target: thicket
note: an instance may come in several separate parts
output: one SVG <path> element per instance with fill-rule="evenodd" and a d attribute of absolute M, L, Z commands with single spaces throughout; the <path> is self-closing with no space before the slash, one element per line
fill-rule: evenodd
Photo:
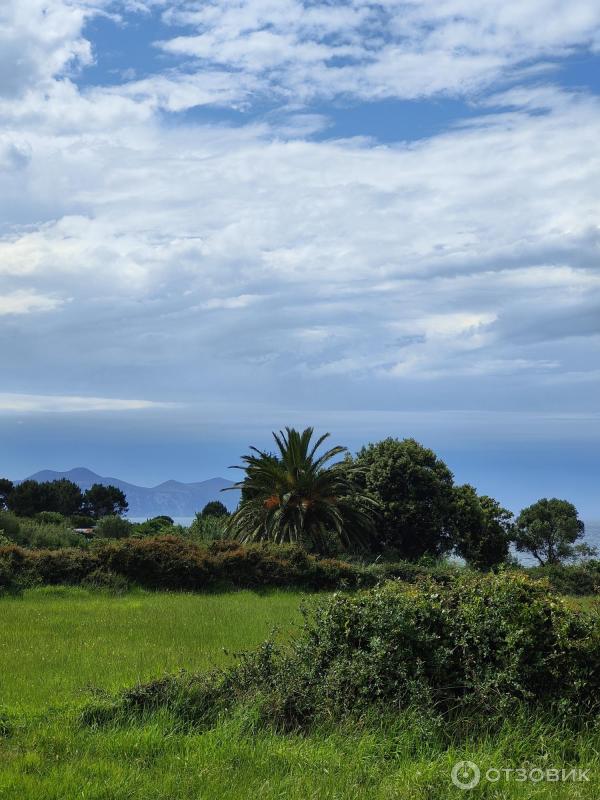
<path fill-rule="evenodd" d="M 573 721 L 593 720 L 599 711 L 600 671 L 600 618 L 571 610 L 545 583 L 520 574 L 487 575 L 467 574 L 445 586 L 430 579 L 409 587 L 394 582 L 353 594 L 336 594 L 305 619 L 304 628 L 291 646 L 281 648 L 268 641 L 256 652 L 244 655 L 235 667 L 207 674 L 182 673 L 130 689 L 114 701 L 89 708 L 85 719 L 98 722 L 117 716 L 165 708 L 189 723 L 208 727 L 237 709 L 252 708 L 253 720 L 285 731 L 309 729 L 314 723 L 335 722 L 375 714 L 396 714 L 417 706 L 422 713 L 450 719 L 462 715 L 473 718 L 501 717 L 524 706 Z"/>
<path fill-rule="evenodd" d="M 127 583 L 153 589 L 200 591 L 223 587 L 258 588 L 264 587 L 295 586 L 318 590 L 323 589 L 370 587 L 390 579 L 412 584 L 431 579 L 443 585 L 449 585 L 472 571 L 455 562 L 423 560 L 419 562 L 398 561 L 372 564 L 350 563 L 337 559 L 320 558 L 309 554 L 298 546 L 269 544 L 247 545 L 225 540 L 203 541 L 168 534 L 155 536 L 92 540 L 83 547 L 50 546 L 35 548 L 17 546 L 6 538 L 0 542 L 0 591 L 39 584 L 89 584 L 109 588 L 113 585 L 121 591 Z M 583 595 L 600 593 L 600 561 L 589 561 L 579 564 L 524 568 L 514 567 L 500 574 L 528 574 L 534 578 L 545 578 L 554 589 L 562 594 Z M 37 535 L 57 536 L 56 527 L 35 523 Z M 68 533 L 76 539 L 85 541 L 80 535 Z"/>
<path fill-rule="evenodd" d="M 199 591 L 222 587 L 250 588 L 294 586 L 316 589 L 353 588 L 375 579 L 362 569 L 334 559 L 319 559 L 296 547 L 242 546 L 236 542 L 217 542 L 203 546 L 179 537 L 166 535 L 146 538 L 135 538 L 99 542 L 87 548 L 42 549 L 36 550 L 10 546 L 0 547 L 0 591 L 4 580 L 5 588 L 39 584 L 82 584 L 92 582 L 109 586 L 114 576 L 139 586 L 152 589 Z"/>

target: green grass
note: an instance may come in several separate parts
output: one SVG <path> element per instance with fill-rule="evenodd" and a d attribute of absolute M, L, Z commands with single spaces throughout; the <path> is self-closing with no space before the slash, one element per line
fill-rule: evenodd
<path fill-rule="evenodd" d="M 214 594 L 157 593 L 138 591 L 117 596 L 69 587 L 48 587 L 26 591 L 22 597 L 0 598 L 0 706 L 14 713 L 36 712 L 52 706 L 66 706 L 85 699 L 85 691 L 91 687 L 114 690 L 183 668 L 202 670 L 223 665 L 230 656 L 226 654 L 251 648 L 269 636 L 274 627 L 288 632 L 300 619 L 299 606 L 303 595 L 296 591 L 271 591 L 261 594 L 245 591 Z"/>
<path fill-rule="evenodd" d="M 571 608 L 595 614 L 600 614 L 600 596 L 596 595 L 585 595 L 583 596 L 571 596 L 565 598 L 567 603 Z"/>
<path fill-rule="evenodd" d="M 287 636 L 298 622 L 301 593 L 276 591 L 260 594 L 245 591 L 206 595 L 137 592 L 118 597 L 76 589 L 40 589 L 27 592 L 22 598 L 0 598 L 0 704 L 12 713 L 0 723 L 0 800 L 249 800 L 436 800 L 476 798 L 566 800 L 596 800 L 600 795 L 600 727 L 578 734 L 558 729 L 555 722 L 528 717 L 507 719 L 502 730 L 454 735 L 418 713 L 389 723 L 375 720 L 361 727 L 315 731 L 308 735 L 279 735 L 254 726 L 251 709 L 204 731 L 183 730 L 177 720 L 162 712 L 140 720 L 96 728 L 80 724 L 79 715 L 89 685 L 112 690 L 183 667 L 204 669 L 232 658 L 222 651 L 250 648 L 267 636 L 275 625 Z M 589 769 L 590 782 L 484 782 L 467 793 L 450 784 L 451 766 L 463 758 L 477 762 L 482 769 L 530 766 Z"/>

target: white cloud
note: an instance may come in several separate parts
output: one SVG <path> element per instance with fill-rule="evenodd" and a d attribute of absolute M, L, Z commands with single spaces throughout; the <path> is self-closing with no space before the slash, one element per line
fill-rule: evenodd
<path fill-rule="evenodd" d="M 50 42 L 24 23 L 14 29 L 34 54 L 15 88 L 0 90 L 0 335 L 13 343 L 1 353 L 3 372 L 32 392 L 85 395 L 119 392 L 124 384 L 143 397 L 161 396 L 161 386 L 187 397 L 206 392 L 217 398 L 253 393 L 271 399 L 277 392 L 329 398 L 359 403 L 370 391 L 392 401 L 396 384 L 403 402 L 410 402 L 410 386 L 429 383 L 416 402 L 432 393 L 432 382 L 475 400 L 495 380 L 491 402 L 553 402 L 557 392 L 571 402 L 563 373 L 582 381 L 596 366 L 600 297 L 597 133 L 600 123 L 598 99 L 547 87 L 514 88 L 480 102 L 481 115 L 447 132 L 415 143 L 383 146 L 367 139 L 311 142 L 303 139 L 327 125 L 321 114 L 303 113 L 302 100 L 312 95 L 405 96 L 475 88 L 529 58 L 557 54 L 577 44 L 585 46 L 597 21 L 597 6 L 578 0 L 568 8 L 545 0 L 527 4 L 447 2 L 382 3 L 380 19 L 369 4 L 314 5 L 304 14 L 300 2 L 171 3 L 169 19 L 201 28 L 201 40 L 171 42 L 169 50 L 205 56 L 204 61 L 120 86 L 79 89 L 64 73 L 88 56 L 80 44 L 83 20 L 93 7 L 65 0 L 53 6 L 62 21 Z M 267 87 L 295 99 L 286 111 L 238 128 L 161 117 L 158 108 L 177 111 L 203 103 L 245 104 Z M 344 55 L 345 63 L 323 59 L 328 48 Z M 392 30 L 392 40 L 379 40 L 383 28 Z M 103 3 L 104 10 L 118 11 L 123 5 Z M 269 36 L 256 36 L 270 20 Z"/>
<path fill-rule="evenodd" d="M 61 313 L 62 324 L 46 336 L 68 336 L 86 344 L 104 366 L 132 360 L 152 370 L 159 364 L 176 371 L 185 356 L 209 363 L 218 354 L 220 379 L 228 381 L 246 370 L 258 381 L 257 364 L 267 385 L 280 374 L 339 375 L 431 380 L 442 376 L 560 371 L 568 364 L 582 372 L 572 354 L 580 337 L 598 333 L 599 279 L 596 268 L 600 238 L 597 199 L 600 168 L 594 156 L 600 106 L 593 98 L 544 92 L 545 113 L 538 114 L 538 89 L 500 100 L 510 110 L 471 121 L 468 126 L 410 145 L 378 148 L 351 141 L 329 142 L 283 141 L 264 124 L 237 129 L 194 125 L 171 127 L 109 118 L 101 128 L 64 131 L 42 115 L 34 132 L 17 120 L 4 134 L 16 142 L 26 139 L 29 156 L 20 192 L 32 202 L 45 192 L 49 217 L 43 225 L 33 216 L 0 239 L 0 275 L 20 297 L 51 297 L 54 304 L 72 297 Z M 70 353 L 85 372 L 87 357 Z"/>
<path fill-rule="evenodd" d="M 0 9 L 0 96 L 16 97 L 31 86 L 48 82 L 56 75 L 70 67 L 74 68 L 91 62 L 91 48 L 89 42 L 82 37 L 81 33 L 88 9 L 88 3 L 65 0 L 4 0 Z"/>
<path fill-rule="evenodd" d="M 0 393 L 0 413 L 46 413 L 50 412 L 75 413 L 107 411 L 135 411 L 148 409 L 173 407 L 173 404 L 152 402 L 153 401 L 92 397 L 36 395 L 22 394 Z"/>
<path fill-rule="evenodd" d="M 593 48 L 599 39 L 600 7 L 594 0 L 574 0 L 566 5 L 562 0 L 489 0 L 485 3 L 468 0 L 391 0 L 375 4 L 365 0 L 352 0 L 335 4 L 285 0 L 194 0 L 184 3 L 172 3 L 164 15 L 165 22 L 190 27 L 190 33 L 163 40 L 159 45 L 169 53 L 197 60 L 197 75 L 226 67 L 230 72 L 224 102 L 237 84 L 240 99 L 247 94 L 250 81 L 263 95 L 278 92 L 297 101 L 316 96 L 325 97 L 348 94 L 370 100 L 386 97 L 414 98 L 444 92 L 466 95 L 510 74 L 516 68 L 540 59 L 563 56 L 576 47 Z"/>
<path fill-rule="evenodd" d="M 52 310 L 58 307 L 62 303 L 58 299 L 37 294 L 32 291 L 21 290 L 0 296 L 0 315 L 6 315 L 25 314 L 36 311 L 45 311 Z"/>

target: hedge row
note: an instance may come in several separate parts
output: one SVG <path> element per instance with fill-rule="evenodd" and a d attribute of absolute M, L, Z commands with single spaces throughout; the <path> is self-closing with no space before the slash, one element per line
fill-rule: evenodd
<path fill-rule="evenodd" d="M 235 542 L 216 542 L 204 547 L 180 537 L 166 535 L 150 538 L 133 538 L 104 543 L 93 549 L 30 550 L 14 546 L 0 547 L 0 589 L 12 589 L 16 586 L 43 584 L 87 584 L 109 585 L 112 578 L 152 589 L 184 590 L 195 591 L 227 586 L 247 588 L 295 586 L 311 589 L 353 588 L 375 580 L 358 567 L 333 559 L 318 559 L 299 548 L 244 547 Z"/>
<path fill-rule="evenodd" d="M 87 548 L 29 549 L 13 545 L 0 547 L 0 591 L 13 591 L 27 585 L 44 584 L 84 584 L 124 590 L 130 583 L 154 589 L 199 591 L 223 586 L 249 588 L 289 586 L 316 589 L 371 587 L 391 578 L 414 584 L 432 578 L 442 585 L 450 585 L 467 570 L 456 564 L 427 565 L 407 562 L 385 563 L 367 566 L 311 556 L 298 547 L 267 545 L 243 546 L 236 542 L 216 541 L 210 544 L 199 544 L 178 536 L 163 535 L 149 538 L 132 538 L 99 542 Z M 522 569 L 533 578 L 545 578 L 553 589 L 563 594 L 582 595 L 600 593 L 600 561 L 592 561 L 577 565 L 563 565 Z"/>

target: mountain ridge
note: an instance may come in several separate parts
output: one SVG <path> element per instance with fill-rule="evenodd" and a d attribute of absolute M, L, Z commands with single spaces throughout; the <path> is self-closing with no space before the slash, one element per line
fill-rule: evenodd
<path fill-rule="evenodd" d="M 222 490 L 233 486 L 233 482 L 223 478 L 217 477 L 198 482 L 184 483 L 171 479 L 151 487 L 140 486 L 121 479 L 100 475 L 85 467 L 76 467 L 68 471 L 40 470 L 27 478 L 39 481 L 51 481 L 65 478 L 74 482 L 84 491 L 96 483 L 115 486 L 125 492 L 129 505 L 128 516 L 134 517 L 155 516 L 163 514 L 175 517 L 192 516 L 203 508 L 209 501 L 220 500 L 230 511 L 235 508 L 239 499 L 239 491 L 222 492 Z"/>

